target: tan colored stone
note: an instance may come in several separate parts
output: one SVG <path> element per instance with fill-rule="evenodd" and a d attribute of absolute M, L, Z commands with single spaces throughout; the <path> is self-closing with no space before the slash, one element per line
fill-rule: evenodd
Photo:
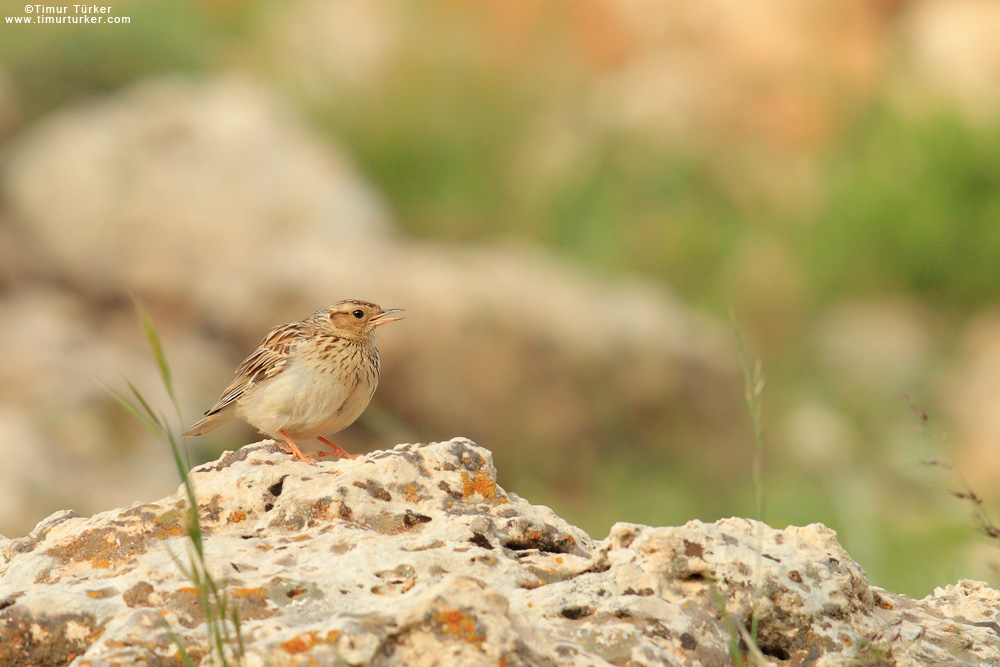
<path fill-rule="evenodd" d="M 604 541 L 596 542 L 546 509 L 499 488 L 490 452 L 465 439 L 400 446 L 351 461 L 324 462 L 314 468 L 298 464 L 265 440 L 193 470 L 208 562 L 240 615 L 248 666 L 299 663 L 370 665 L 728 665 L 730 640 L 754 612 L 758 620 L 757 645 L 766 657 L 790 664 L 836 665 L 882 656 L 898 665 L 1000 664 L 995 620 L 1000 594 L 981 583 L 962 581 L 918 602 L 869 586 L 864 572 L 839 545 L 834 532 L 819 524 L 776 530 L 758 522 L 737 518 L 666 529 L 618 523 Z M 164 622 L 192 656 L 206 664 L 205 617 L 175 559 L 185 562 L 190 546 L 183 534 L 183 492 L 83 519 L 69 511 L 52 515 L 26 537 L 0 542 L 0 665 L 76 658 L 72 665 L 135 665 L 179 656 Z"/>

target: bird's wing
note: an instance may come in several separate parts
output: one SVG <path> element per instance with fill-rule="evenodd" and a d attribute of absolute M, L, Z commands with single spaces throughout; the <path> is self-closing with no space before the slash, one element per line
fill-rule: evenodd
<path fill-rule="evenodd" d="M 250 356 L 245 359 L 236 369 L 236 378 L 223 392 L 218 401 L 205 415 L 209 416 L 221 411 L 238 400 L 254 385 L 275 376 L 283 370 L 287 364 L 292 351 L 303 339 L 305 335 L 302 322 L 279 326 L 272 330 Z"/>

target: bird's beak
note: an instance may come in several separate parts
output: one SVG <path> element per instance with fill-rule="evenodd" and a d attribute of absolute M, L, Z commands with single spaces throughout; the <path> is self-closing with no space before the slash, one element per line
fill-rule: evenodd
<path fill-rule="evenodd" d="M 403 309 L 387 309 L 381 311 L 369 320 L 370 323 L 375 326 L 380 326 L 390 322 L 402 319 L 404 316 L 390 316 L 394 313 L 399 313 L 404 312 Z"/>

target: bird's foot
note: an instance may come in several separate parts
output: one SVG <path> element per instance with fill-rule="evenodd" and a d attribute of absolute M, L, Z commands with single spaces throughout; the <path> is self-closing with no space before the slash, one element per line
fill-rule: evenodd
<path fill-rule="evenodd" d="M 315 461 L 302 453 L 302 452 L 293 440 L 282 430 L 279 433 L 288 446 L 294 459 L 300 460 L 310 465 L 316 466 Z"/>
<path fill-rule="evenodd" d="M 323 437 L 320 436 L 316 438 L 324 444 L 331 448 L 334 451 L 330 452 L 322 451 L 318 452 L 318 456 L 331 456 L 335 455 L 340 458 L 355 459 L 359 457 L 359 455 L 350 454 L 338 445 Z"/>

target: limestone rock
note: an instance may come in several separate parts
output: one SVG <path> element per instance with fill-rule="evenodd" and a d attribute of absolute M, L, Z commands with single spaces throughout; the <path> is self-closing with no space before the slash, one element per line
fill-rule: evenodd
<path fill-rule="evenodd" d="M 900 105 L 909 114 L 921 114 L 944 105 L 960 114 L 965 119 L 987 128 L 993 123 L 1000 105 L 1000 99 L 995 82 L 1000 70 L 1000 47 L 994 37 L 1000 26 L 1000 7 L 988 0 L 955 0 L 951 2 L 920 0 L 906 5 L 900 30 L 903 46 L 900 51 L 907 55 L 896 77 L 908 85 L 896 87 Z"/>
<path fill-rule="evenodd" d="M 9 149 L 0 183 L 9 220 L 30 238 L 30 252 L 60 278 L 91 292 L 116 291 L 129 284 L 144 294 L 162 296 L 185 294 L 205 298 L 206 285 L 217 299 L 219 286 L 229 290 L 222 302 L 246 312 L 259 302 L 261 286 L 241 292 L 242 277 L 264 269 L 288 246 L 364 243 L 366 247 L 377 246 L 391 231 L 379 198 L 364 182 L 345 153 L 307 128 L 292 108 L 266 88 L 245 78 L 223 77 L 202 81 L 171 78 L 149 80 L 121 93 L 62 110 L 30 126 Z M 280 293 L 284 286 L 276 283 L 267 294 Z"/>
<path fill-rule="evenodd" d="M 122 372 L 157 405 L 169 404 L 133 312 L 96 307 L 57 287 L 22 282 L 0 295 L 0 348 L 11 351 L 0 366 L 0 431 L 7 435 L 0 440 L 0 485 L 4 490 L 4 500 L 0 505 L 0 534 L 24 534 L 43 517 L 65 506 L 87 514 L 139 500 L 153 500 L 169 493 L 178 483 L 169 451 L 115 403 L 96 380 L 123 389 Z M 219 346 L 194 333 L 168 327 L 160 330 L 168 336 L 171 358 L 180 367 L 205 367 L 205 390 L 218 392 L 218 380 L 231 374 L 233 366 Z M 185 404 L 187 415 L 206 406 Z"/>
<path fill-rule="evenodd" d="M 315 104 L 331 104 L 350 92 L 365 91 L 383 81 L 391 58 L 398 49 L 405 22 L 397 5 L 390 3 L 372 3 L 361 0 L 350 0 L 330 3 L 319 0 L 295 0 L 278 7 L 263 8 L 264 16 L 256 25 L 259 35 L 251 40 L 266 71 L 285 86 L 290 86 Z"/>
<path fill-rule="evenodd" d="M 663 529 L 620 523 L 599 543 L 557 516 L 497 486 L 491 452 L 461 437 L 447 442 L 402 445 L 358 459 L 303 466 L 265 441 L 225 455 L 193 471 L 208 560 L 239 612 L 246 652 L 243 664 L 446 665 L 729 665 L 729 642 L 756 609 L 759 650 L 780 664 L 1000 665 L 999 593 L 978 582 L 963 581 L 919 602 L 869 586 L 864 572 L 840 547 L 833 532 L 819 524 L 777 530 L 751 520 L 733 519 Z M 26 537 L 0 541 L 0 665 L 47 664 L 97 665 L 182 664 L 171 633 L 195 661 L 212 662 L 205 639 L 205 616 L 179 566 L 189 548 L 183 527 L 184 489 L 164 499 L 83 518 L 70 511 L 53 514 Z"/>

